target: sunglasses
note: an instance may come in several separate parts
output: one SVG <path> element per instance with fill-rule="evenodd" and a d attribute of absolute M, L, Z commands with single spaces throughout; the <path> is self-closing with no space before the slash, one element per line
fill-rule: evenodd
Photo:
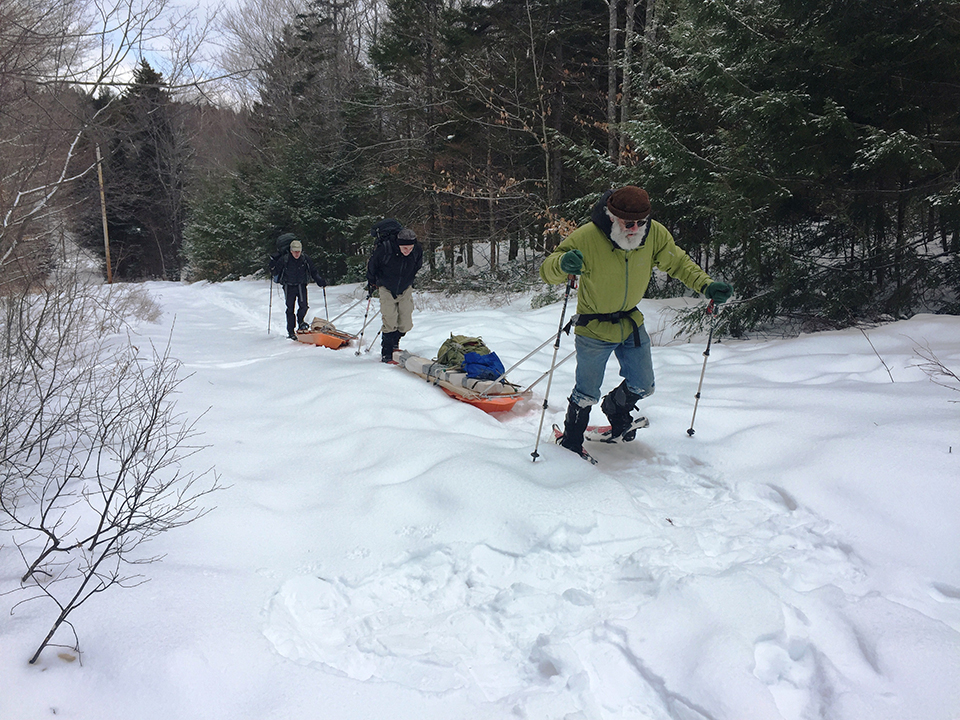
<path fill-rule="evenodd" d="M 638 221 L 633 221 L 621 220 L 625 229 L 631 229 L 636 226 L 640 226 L 645 224 L 649 218 Z"/>

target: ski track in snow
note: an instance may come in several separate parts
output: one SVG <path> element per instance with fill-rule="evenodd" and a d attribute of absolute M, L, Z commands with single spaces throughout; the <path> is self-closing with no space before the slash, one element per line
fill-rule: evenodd
<path fill-rule="evenodd" d="M 398 684 L 425 693 L 463 692 L 514 717 L 587 719 L 706 720 L 733 717 L 724 697 L 754 697 L 753 718 L 806 719 L 856 715 L 864 686 L 883 696 L 883 671 L 878 650 L 858 628 L 858 606 L 870 600 L 869 568 L 828 524 L 771 479 L 767 484 L 736 484 L 693 456 L 657 451 L 641 430 L 635 443 L 597 449 L 598 469 L 541 440 L 542 461 L 532 467 L 525 449 L 537 432 L 541 393 L 504 418 L 472 417 L 469 426 L 458 427 L 465 409 L 422 382 L 384 381 L 384 392 L 407 393 L 411 406 L 424 412 L 404 417 L 408 427 L 426 432 L 464 433 L 466 441 L 493 439 L 518 457 L 496 460 L 477 472 L 519 477 L 556 493 L 570 492 L 567 477 L 619 489 L 586 520 L 567 521 L 558 513 L 531 517 L 526 544 L 443 541 L 439 524 L 411 524 L 398 531 L 412 548 L 381 567 L 329 574 L 315 566 L 282 580 L 265 608 L 263 632 L 278 653 L 292 661 L 358 680 Z M 342 454 L 371 475 L 389 454 L 404 450 L 392 442 L 376 408 L 350 410 L 382 442 L 373 450 L 350 428 L 338 428 L 333 409 L 327 423 L 331 464 Z M 789 378 L 774 358 L 750 366 L 758 380 L 819 386 L 850 376 L 885 383 L 886 371 L 868 356 L 845 357 L 840 346 L 829 377 L 816 370 Z M 492 329 L 472 327 L 470 310 L 458 312 L 456 332 L 482 334 L 508 367 L 533 347 L 527 321 Z M 456 454 L 425 448 L 415 460 L 405 460 L 402 477 L 375 478 L 349 492 L 367 494 L 456 467 Z M 213 299 L 222 312 L 218 327 L 261 333 L 268 315 L 226 286 Z M 334 368 L 325 367 L 324 390 L 305 388 L 296 404 L 331 395 L 338 380 L 378 383 L 371 371 L 387 369 L 350 358 Z M 450 331 L 448 316 L 415 316 L 417 344 L 441 343 Z M 549 347 L 510 378 L 528 384 L 549 367 Z M 669 362 L 700 365 L 700 348 L 688 348 L 671 359 L 662 354 L 654 357 L 664 373 Z M 234 363 L 226 352 L 219 369 L 269 360 L 291 349 L 271 342 L 261 358 Z M 363 302 L 336 325 L 350 332 L 358 332 L 365 306 Z M 941 583 L 930 590 L 945 602 L 960 601 L 960 589 Z M 358 299 L 354 294 L 327 298 L 334 316 Z M 695 621 L 684 627 L 663 628 L 682 606 Z M 271 327 L 283 336 L 283 309 L 275 292 Z M 324 314 L 319 292 L 311 287 L 311 316 Z M 367 328 L 364 350 L 380 326 L 376 321 Z M 570 383 L 552 391 L 555 407 Z M 186 359 L 187 369 L 203 369 L 204 361 Z M 723 667 L 733 653 L 740 667 Z M 370 553 L 358 546 L 357 558 Z"/>

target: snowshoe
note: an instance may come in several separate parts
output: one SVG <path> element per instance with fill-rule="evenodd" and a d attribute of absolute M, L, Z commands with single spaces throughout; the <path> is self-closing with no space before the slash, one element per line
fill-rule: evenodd
<path fill-rule="evenodd" d="M 623 442 L 632 442 L 636 437 L 636 433 L 638 429 L 649 427 L 649 420 L 644 417 L 638 417 L 632 421 L 622 436 L 612 436 L 612 429 L 610 425 L 600 426 L 588 426 L 584 433 L 584 439 L 588 441 L 612 444 Z"/>
<path fill-rule="evenodd" d="M 559 444 L 563 437 L 563 430 L 557 425 L 555 423 L 552 427 L 556 444 Z M 594 465 L 597 465 L 597 460 L 594 458 L 581 447 L 579 453 L 580 457 Z M 570 451 L 577 452 L 575 449 Z"/>

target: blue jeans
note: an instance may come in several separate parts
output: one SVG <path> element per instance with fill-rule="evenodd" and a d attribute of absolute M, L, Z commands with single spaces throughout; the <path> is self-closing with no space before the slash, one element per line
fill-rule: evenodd
<path fill-rule="evenodd" d="M 628 390 L 644 398 L 654 393 L 655 383 L 651 352 L 651 343 L 645 328 L 641 325 L 638 330 L 640 345 L 636 346 L 633 333 L 622 343 L 611 343 L 579 335 L 575 337 L 576 358 L 577 362 L 575 387 L 569 400 L 582 407 L 590 406 L 600 401 L 600 391 L 604 376 L 606 365 L 611 353 L 615 353 L 620 366 L 620 376 L 625 380 Z"/>

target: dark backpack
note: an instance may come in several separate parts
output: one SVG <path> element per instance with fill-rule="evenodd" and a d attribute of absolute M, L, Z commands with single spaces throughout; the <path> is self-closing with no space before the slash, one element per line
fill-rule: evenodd
<path fill-rule="evenodd" d="M 289 249 L 291 242 L 297 239 L 295 235 L 291 233 L 284 233 L 279 236 L 276 241 L 276 248 L 277 252 L 271 257 L 269 264 L 273 282 L 280 283 L 282 272 L 286 265 L 286 260 L 289 255 Z"/>
<path fill-rule="evenodd" d="M 395 219 L 391 218 L 386 218 L 371 226 L 370 233 L 375 240 L 376 245 L 388 240 L 396 240 L 399 233 L 403 227 L 401 223 Z"/>

